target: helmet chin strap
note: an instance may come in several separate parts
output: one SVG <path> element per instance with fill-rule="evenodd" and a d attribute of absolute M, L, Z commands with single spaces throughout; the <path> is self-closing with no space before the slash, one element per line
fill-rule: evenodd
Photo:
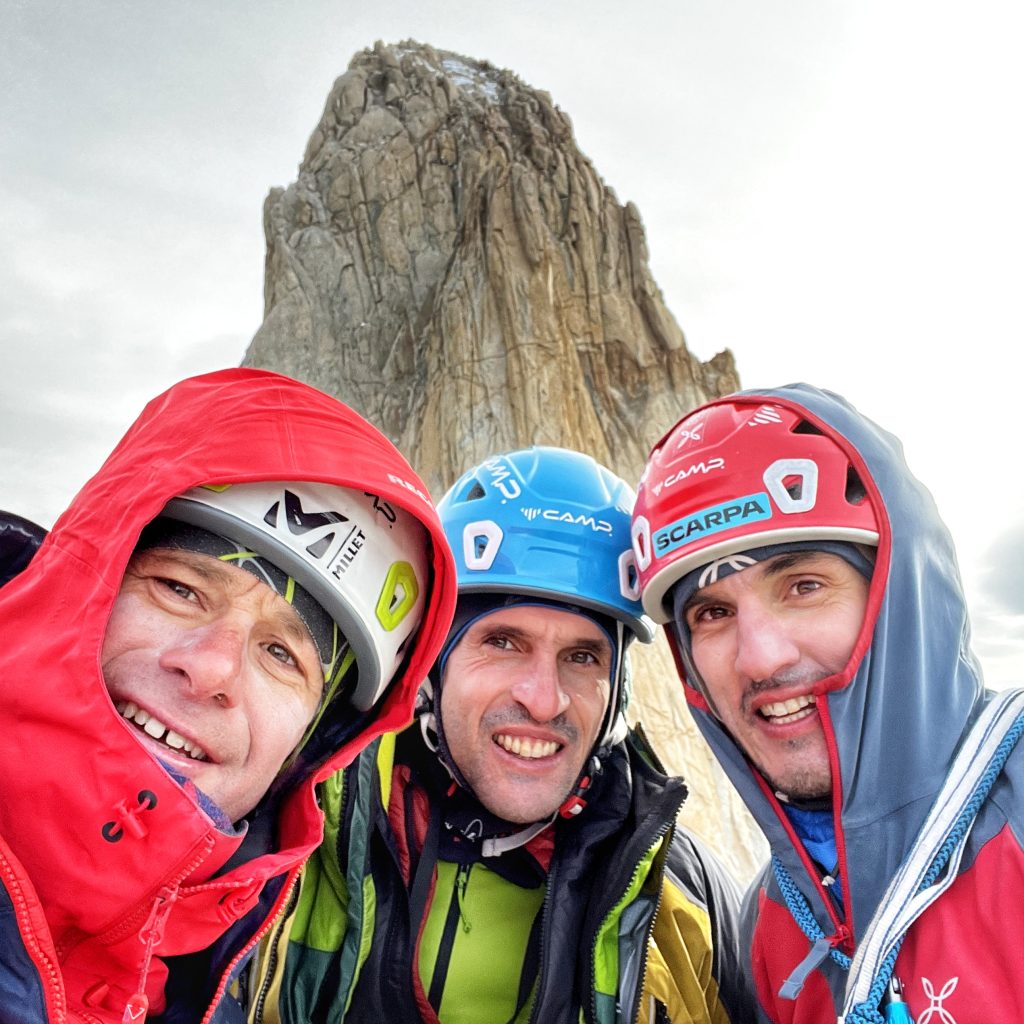
<path fill-rule="evenodd" d="M 508 835 L 484 840 L 480 846 L 484 857 L 494 857 L 525 845 L 560 817 L 569 820 L 581 814 L 587 806 L 589 790 L 603 769 L 603 761 L 612 746 L 624 738 L 627 727 L 620 705 L 623 686 L 627 643 L 630 635 L 623 623 L 616 622 L 616 658 L 611 672 L 609 701 L 597 743 L 587 759 L 572 788 L 555 812 L 542 819 Z M 424 743 L 437 757 L 455 784 L 480 801 L 456 764 L 447 745 L 437 711 L 433 679 L 427 679 L 420 690 L 417 699 L 416 716 Z"/>
<path fill-rule="evenodd" d="M 620 620 L 615 622 L 616 633 L 615 659 L 610 676 L 610 689 L 608 705 L 601 727 L 598 740 L 568 796 L 564 800 L 557 813 L 564 818 L 568 819 L 581 814 L 587 804 L 587 794 L 595 779 L 603 770 L 602 762 L 612 746 L 624 739 L 628 729 L 622 708 L 625 684 L 627 649 L 632 634 Z"/>
<path fill-rule="evenodd" d="M 429 679 L 420 690 L 417 702 L 416 714 L 424 744 L 435 754 L 453 782 L 468 793 L 479 803 L 479 799 L 458 770 L 450 756 L 445 754 L 446 746 L 442 744 L 435 712 L 432 686 Z M 558 811 L 549 816 L 507 835 L 491 837 L 481 841 L 481 855 L 486 858 L 493 858 L 526 845 L 557 819 Z"/>

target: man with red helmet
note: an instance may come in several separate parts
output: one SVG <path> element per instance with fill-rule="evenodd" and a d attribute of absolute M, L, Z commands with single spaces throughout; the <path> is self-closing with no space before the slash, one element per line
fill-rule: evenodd
<path fill-rule="evenodd" d="M 149 1013 L 165 1024 L 231 1024 L 245 1019 L 233 988 L 260 938 L 286 906 L 301 867 L 324 833 L 313 785 L 347 763 L 373 738 L 410 720 L 416 692 L 449 628 L 455 600 L 455 570 L 435 511 L 405 460 L 378 431 L 336 400 L 286 377 L 255 370 L 230 370 L 185 380 L 154 400 L 34 552 L 41 531 L 17 517 L 4 516 L 0 600 L 0 687 L 5 715 L 4 757 L 0 758 L 0 1014 L 2 1024 L 54 1024 L 65 1021 L 141 1024 Z"/>
<path fill-rule="evenodd" d="M 641 480 L 632 528 L 645 611 L 666 627 L 691 711 L 713 750 L 769 839 L 772 861 L 748 893 L 744 909 L 747 951 L 763 1019 L 788 1024 L 906 1020 L 980 1021 L 1024 1019 L 1024 988 L 1017 954 L 1005 941 L 1024 921 L 1021 897 L 1024 884 L 1024 757 L 1014 749 L 1024 725 L 1022 694 L 987 692 L 968 644 L 969 628 L 952 542 L 926 489 L 908 472 L 899 442 L 831 393 L 796 384 L 773 391 L 748 391 L 715 401 L 685 416 L 654 447 Z"/>

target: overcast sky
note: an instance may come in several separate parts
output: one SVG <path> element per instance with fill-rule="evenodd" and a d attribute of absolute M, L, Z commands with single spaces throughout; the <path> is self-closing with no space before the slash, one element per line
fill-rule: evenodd
<path fill-rule="evenodd" d="M 1020 346 L 1024 340 L 1024 162 L 1020 130 L 1024 77 L 1024 7 L 1016 0 L 844 0 L 677 0 L 629 5 L 604 0 L 352 2 L 172 2 L 0 0 L 0 504 L 49 526 L 148 399 L 182 376 L 237 363 L 262 319 L 262 202 L 269 188 L 290 183 L 333 81 L 364 46 L 411 38 L 511 68 L 571 115 L 579 145 L 622 201 L 635 201 L 645 221 L 654 276 L 699 357 L 732 348 L 745 386 L 772 386 L 801 378 L 838 391 L 903 438 L 912 468 L 930 485 L 956 538 L 988 681 L 1000 685 L 1024 682 L 1024 489 L 1018 452 Z"/>

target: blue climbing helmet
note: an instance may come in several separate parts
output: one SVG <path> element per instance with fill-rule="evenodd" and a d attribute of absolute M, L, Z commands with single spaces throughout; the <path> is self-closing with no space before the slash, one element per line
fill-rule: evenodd
<path fill-rule="evenodd" d="M 630 537 L 630 517 L 636 494 L 626 482 L 586 454 L 562 448 L 537 446 L 491 457 L 464 473 L 437 504 L 438 515 L 455 557 L 459 598 L 480 594 L 507 594 L 564 604 L 607 617 L 617 626 L 616 656 L 608 714 L 598 740 L 598 748 L 620 740 L 625 734 L 624 712 L 629 698 L 627 646 L 635 636 L 645 643 L 653 640 L 654 623 L 644 615 L 639 597 L 638 574 Z"/>

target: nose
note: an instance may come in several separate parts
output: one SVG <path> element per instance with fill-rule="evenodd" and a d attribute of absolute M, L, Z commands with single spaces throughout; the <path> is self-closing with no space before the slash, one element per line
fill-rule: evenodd
<path fill-rule="evenodd" d="M 527 665 L 523 665 L 523 673 L 511 689 L 511 695 L 530 715 L 535 722 L 547 722 L 559 716 L 569 707 L 570 697 L 563 688 L 558 668 L 557 658 L 553 653 L 535 650 Z"/>
<path fill-rule="evenodd" d="M 736 645 L 735 667 L 741 675 L 751 680 L 767 680 L 796 665 L 800 659 L 800 650 L 787 628 L 785 620 L 765 609 L 755 602 L 737 608 Z"/>
<path fill-rule="evenodd" d="M 182 677 L 186 692 L 195 699 L 202 701 L 213 700 L 222 705 L 232 705 L 237 701 L 241 680 L 246 634 L 241 624 L 222 619 L 187 630 L 162 652 L 160 659 L 161 667 Z"/>

